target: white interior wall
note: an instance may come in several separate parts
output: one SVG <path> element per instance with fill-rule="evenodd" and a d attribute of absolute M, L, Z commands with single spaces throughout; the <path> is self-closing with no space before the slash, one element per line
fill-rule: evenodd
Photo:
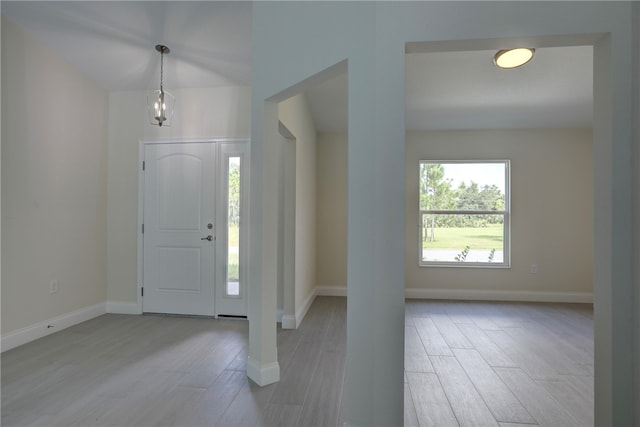
<path fill-rule="evenodd" d="M 632 240 L 634 198 L 639 196 L 632 191 L 632 137 L 633 127 L 631 119 L 632 106 L 632 82 L 630 62 L 631 41 L 630 26 L 619 31 L 606 34 L 596 41 L 594 47 L 594 240 L 594 273 L 595 401 L 595 425 L 629 425 L 633 423 L 633 406 L 635 402 L 632 372 L 638 359 L 634 359 L 633 318 L 633 267 L 635 256 Z M 619 22 L 631 24 L 630 4 L 620 4 L 625 10 L 625 16 L 619 18 Z"/>
<path fill-rule="evenodd" d="M 106 158 L 107 94 L 59 57 L 2 16 L 2 182 L 2 335 L 32 327 L 45 329 L 43 322 L 103 304 L 106 298 L 106 245 L 107 163 Z M 49 284 L 52 279 L 58 280 L 58 293 L 49 294 Z M 44 335 L 41 331 L 33 330 L 32 338 Z"/>
<path fill-rule="evenodd" d="M 295 137 L 295 218 L 294 245 L 295 249 L 294 274 L 294 303 L 293 312 L 284 314 L 295 316 L 296 327 L 298 325 L 312 300 L 316 279 L 316 132 L 314 123 L 304 95 L 297 95 L 279 103 L 278 108 L 279 119 Z"/>
<path fill-rule="evenodd" d="M 347 171 L 348 155 L 348 135 L 344 133 L 336 133 L 326 134 L 318 134 L 317 157 L 317 271 L 316 281 L 318 286 L 337 293 L 346 295 L 347 277 L 347 255 L 348 191 L 347 187 L 348 179 Z"/>
<path fill-rule="evenodd" d="M 252 132 L 254 147 L 254 184 L 269 179 L 271 164 L 267 158 L 274 134 L 269 123 L 278 119 L 266 102 L 331 65 L 348 58 L 349 74 L 349 181 L 347 373 L 347 424 L 402 424 L 402 349 L 404 262 L 404 224 L 390 222 L 387 218 L 404 218 L 403 202 L 404 174 L 392 173 L 404 168 L 404 54 L 407 41 L 458 41 L 459 50 L 464 50 L 464 40 L 481 40 L 484 48 L 505 48 L 504 37 L 530 43 L 565 43 L 578 40 L 566 34 L 594 34 L 595 91 L 594 150 L 595 211 L 594 254 L 596 337 L 596 424 L 632 425 L 633 421 L 633 382 L 628 373 L 633 371 L 631 287 L 634 255 L 631 240 L 633 194 L 631 174 L 631 70 L 629 66 L 632 16 L 630 3 L 438 2 L 318 3 L 255 3 L 253 7 L 253 70 Z M 252 326 L 249 353 L 257 370 L 274 365 L 275 330 Z M 262 232 L 274 221 L 261 197 L 256 195 L 251 225 Z M 276 287 L 263 272 L 269 266 L 255 263 L 252 271 L 253 287 L 265 295 Z M 276 310 L 275 303 L 267 298 L 249 309 L 263 320 Z M 256 252 L 266 245 L 260 232 Z"/>
<path fill-rule="evenodd" d="M 580 302 L 587 302 L 592 299 L 593 285 L 593 167 L 591 130 L 502 130 L 489 131 L 408 132 L 406 144 L 406 279 L 407 293 L 414 296 L 428 296 L 472 298 L 554 300 Z M 418 208 L 418 165 L 420 160 L 454 160 L 458 159 L 511 159 L 511 269 L 444 268 L 419 267 Z M 538 274 L 530 274 L 531 264 L 538 264 Z"/>
<path fill-rule="evenodd" d="M 633 71 L 635 90 L 634 118 L 635 126 L 635 161 L 634 159 L 635 186 L 634 191 L 636 195 L 640 192 L 640 3 L 636 1 L 633 5 L 633 26 L 634 56 Z M 635 306 L 634 310 L 635 316 L 635 360 L 640 360 L 640 262 L 635 261 Z M 635 211 L 634 215 L 635 221 L 635 259 L 640 258 L 640 197 L 635 197 Z M 635 365 L 635 395 L 637 400 L 640 400 L 640 366 Z M 640 403 L 635 403 L 636 419 L 635 424 L 640 426 Z"/>
<path fill-rule="evenodd" d="M 302 3 L 263 4 L 254 3 L 254 70 L 252 120 L 252 134 L 257 166 L 253 171 L 267 180 L 272 166 L 267 157 L 273 145 L 273 132 L 269 129 L 270 115 L 268 100 L 280 101 L 279 96 L 293 86 L 349 57 L 349 194 L 358 194 L 357 203 L 349 203 L 349 309 L 348 336 L 359 343 L 347 349 L 347 375 L 356 374 L 347 381 L 347 393 L 350 405 L 357 409 L 351 421 L 364 425 L 379 424 L 396 424 L 401 421 L 403 388 L 402 373 L 403 335 L 395 332 L 404 325 L 403 264 L 403 240 L 399 244 L 391 236 L 403 234 L 403 222 L 389 225 L 384 218 L 403 216 L 403 177 L 393 173 L 404 165 L 403 130 L 398 138 L 397 126 L 389 126 L 389 120 L 403 122 L 402 108 L 396 110 L 394 102 L 380 109 L 388 94 L 379 84 L 385 70 L 367 77 L 367 71 L 378 69 L 378 52 L 371 41 L 375 39 L 375 6 L 371 3 L 314 3 L 311 11 Z M 267 369 L 273 362 L 275 353 L 271 351 L 269 342 L 275 342 L 275 333 L 263 327 L 258 329 L 254 323 L 250 336 L 250 357 L 256 357 L 254 364 Z M 271 226 L 268 203 L 253 203 L 252 207 L 264 209 L 254 215 L 255 227 L 266 229 Z M 264 279 L 253 285 L 266 294 L 275 288 L 267 274 L 260 272 L 268 266 L 255 265 L 254 277 Z M 262 305 L 251 307 L 264 319 L 276 308 L 263 299 Z M 402 90 L 404 83 L 400 80 L 398 85 L 392 85 L 391 92 Z M 279 30 L 267 35 L 265 30 L 281 26 Z M 398 54 L 398 62 L 405 57 L 402 49 Z M 376 206 L 376 200 L 384 200 L 384 206 Z M 388 391 L 378 395 L 379 388 L 383 387 Z M 265 247 L 265 242 L 258 242 L 257 248 Z M 357 105 L 352 104 L 351 99 L 361 100 Z M 374 389 L 376 393 L 375 401 L 371 400 Z M 401 150 L 394 150 L 399 141 Z M 383 195 L 392 195 L 390 201 Z"/>
<path fill-rule="evenodd" d="M 277 210 L 278 208 L 277 219 L 278 239 L 275 243 L 278 260 L 277 279 L 278 287 L 277 291 L 278 295 L 278 308 L 279 314 L 284 308 L 284 294 L 285 258 L 285 240 L 284 236 L 285 232 L 285 224 L 284 220 L 285 208 L 285 173 L 284 169 L 285 165 L 284 160 L 286 140 L 283 138 L 277 146 L 278 153 L 277 157 L 278 163 L 278 175 Z"/>
<path fill-rule="evenodd" d="M 283 298 L 279 303 L 279 310 L 282 309 L 283 316 L 280 320 L 283 329 L 294 328 L 298 326 L 295 316 L 295 269 L 296 255 L 295 244 L 296 208 L 295 204 L 296 200 L 295 194 L 296 184 L 296 142 L 289 132 L 286 137 L 282 136 L 283 158 L 283 165 L 281 169 L 283 176 L 283 191 L 284 193 L 282 211 L 283 231 L 282 229 L 283 247 L 282 259 L 283 277 L 283 281 L 282 286 L 278 288 L 279 296 Z"/>
<path fill-rule="evenodd" d="M 592 130 L 529 130 L 408 132 L 406 138 L 405 266 L 407 295 L 413 297 L 510 299 L 588 301 L 592 299 L 593 285 L 593 180 Z M 512 265 L 511 269 L 463 269 L 418 267 L 418 162 L 429 159 L 442 160 L 511 159 L 512 210 L 511 241 Z M 346 287 L 347 172 L 346 168 L 347 134 L 320 134 L 318 146 L 318 286 Z M 538 265 L 538 273 L 534 275 L 529 272 L 532 262 Z"/>
<path fill-rule="evenodd" d="M 112 92 L 109 96 L 108 155 L 108 171 L 107 246 L 107 297 L 112 311 L 137 312 L 137 261 L 138 179 L 139 163 L 138 154 L 139 140 L 229 137 L 247 138 L 250 134 L 250 89 L 246 87 L 221 87 L 172 90 L 176 100 L 175 113 L 171 127 L 160 127 L 150 124 L 146 109 L 146 93 L 141 91 L 121 92 Z"/>

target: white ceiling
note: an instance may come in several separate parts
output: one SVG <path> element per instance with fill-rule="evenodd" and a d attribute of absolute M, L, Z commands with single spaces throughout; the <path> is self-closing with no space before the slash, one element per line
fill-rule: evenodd
<path fill-rule="evenodd" d="M 251 84 L 251 3 L 238 1 L 224 2 L 146 2 L 17 2 L 1 1 L 0 6 L 3 14 L 39 39 L 106 90 L 145 90 L 155 88 L 159 81 L 159 55 L 153 46 L 164 43 L 172 50 L 165 60 L 165 88 L 208 87 Z M 521 68 L 507 71 L 498 69 L 492 64 L 493 51 L 411 53 L 406 55 L 406 126 L 411 130 L 590 127 L 592 120 L 592 49 L 588 46 L 539 48 L 532 62 Z M 347 130 L 347 75 L 343 74 L 308 90 L 309 104 L 319 132 L 341 132 Z"/>
<path fill-rule="evenodd" d="M 154 49 L 157 44 L 167 45 L 172 51 L 165 59 L 164 69 L 166 86 L 175 88 L 247 85 L 251 84 L 251 36 L 252 8 L 249 2 L 116 1 L 26 2 L 2 1 L 0 5 L 3 14 L 39 39 L 103 88 L 110 90 L 146 90 L 159 85 L 159 53 Z"/>

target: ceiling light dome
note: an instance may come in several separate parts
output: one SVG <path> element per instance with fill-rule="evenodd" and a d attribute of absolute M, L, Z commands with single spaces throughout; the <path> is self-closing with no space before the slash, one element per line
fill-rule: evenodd
<path fill-rule="evenodd" d="M 497 67 L 505 69 L 510 69 L 519 67 L 529 62 L 533 58 L 535 50 L 534 48 L 514 48 L 516 49 L 499 50 L 494 57 L 494 62 Z"/>

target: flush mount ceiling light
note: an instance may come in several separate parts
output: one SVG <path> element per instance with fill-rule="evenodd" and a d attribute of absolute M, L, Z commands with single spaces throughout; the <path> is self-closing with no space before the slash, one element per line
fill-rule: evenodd
<path fill-rule="evenodd" d="M 529 62 L 533 57 L 535 50 L 534 48 L 514 48 L 516 49 L 499 50 L 494 57 L 494 63 L 499 68 L 510 69 L 519 67 Z"/>
<path fill-rule="evenodd" d="M 147 101 L 151 124 L 161 126 L 170 126 L 174 111 L 175 97 L 168 92 L 164 91 L 163 84 L 163 61 L 164 55 L 169 53 L 170 49 L 166 46 L 162 45 L 156 45 L 155 48 L 160 54 L 160 89 L 152 91 L 147 95 Z"/>

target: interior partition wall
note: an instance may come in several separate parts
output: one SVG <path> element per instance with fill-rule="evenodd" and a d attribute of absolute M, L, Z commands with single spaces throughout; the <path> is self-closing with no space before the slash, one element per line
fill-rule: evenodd
<path fill-rule="evenodd" d="M 634 198 L 632 164 L 633 112 L 632 69 L 632 6 L 630 2 L 576 2 L 570 3 L 506 2 L 287 2 L 279 3 L 255 2 L 253 9 L 252 158 L 254 183 L 266 192 L 252 191 L 251 228 L 259 231 L 252 254 L 263 261 L 252 265 L 252 288 L 264 298 L 250 307 L 250 315 L 264 321 L 273 318 L 277 304 L 268 297 L 276 288 L 267 259 L 259 253 L 266 247 L 267 230 L 275 220 L 267 201 L 272 135 L 277 138 L 277 118 L 267 100 L 338 62 L 347 60 L 349 69 L 348 234 L 348 300 L 346 413 L 347 425 L 402 425 L 403 417 L 404 237 L 404 56 L 407 43 L 422 42 L 441 44 L 449 50 L 468 50 L 477 45 L 490 46 L 491 41 L 508 39 L 526 44 L 567 45 L 572 35 L 579 35 L 577 43 L 583 43 L 586 34 L 594 48 L 594 226 L 595 369 L 595 408 L 597 425 L 632 425 L 634 416 L 633 373 L 633 255 L 632 235 Z M 250 357 L 254 367 L 249 376 L 267 372 L 275 361 L 275 325 L 254 323 L 250 325 Z"/>

